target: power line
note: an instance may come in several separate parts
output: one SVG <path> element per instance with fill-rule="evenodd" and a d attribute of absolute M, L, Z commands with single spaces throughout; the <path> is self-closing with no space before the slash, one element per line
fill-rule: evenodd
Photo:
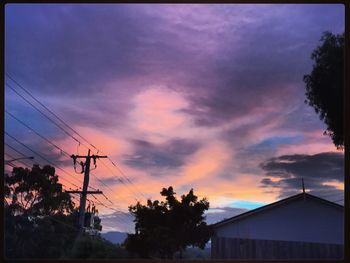
<path fill-rule="evenodd" d="M 66 171 L 60 167 L 56 165 L 44 157 L 40 154 L 33 150 L 29 147 L 23 143 L 21 142 L 13 136 L 9 134 L 9 133 L 5 131 L 5 134 L 14 140 L 18 143 L 20 144 L 35 154 L 55 167 L 56 167 L 66 173 L 66 174 L 71 176 L 71 174 L 70 174 Z"/>
<path fill-rule="evenodd" d="M 65 170 L 52 162 L 35 151 L 26 145 L 24 144 L 14 137 L 7 132 L 5 130 L 5 134 L 29 150 L 44 160 L 53 166 L 59 169 L 65 173 L 73 178 L 80 183 L 82 183 L 81 182 Z M 90 187 L 92 189 L 97 190 L 96 188 Z"/>
<path fill-rule="evenodd" d="M 24 122 L 17 118 L 12 114 L 6 110 L 5 109 L 5 113 L 12 117 L 13 118 L 24 126 L 28 128 L 28 129 L 32 131 L 41 138 L 47 142 L 52 145 L 59 150 L 68 157 L 70 158 L 71 156 L 65 151 L 60 147 L 55 144 L 51 141 L 42 135 L 40 134 L 28 125 L 24 123 Z M 106 199 L 108 201 L 112 204 L 113 204 L 108 197 L 103 194 L 103 195 Z M 101 183 L 104 183 L 100 180 L 95 176 Z M 108 185 L 103 184 L 106 186 Z"/>
<path fill-rule="evenodd" d="M 20 163 L 26 167 L 30 167 L 31 166 L 25 163 L 21 160 L 14 160 L 12 161 L 11 160 L 11 164 L 13 162 L 17 162 Z M 6 155 L 12 159 L 17 159 L 17 157 L 15 157 L 12 155 L 8 153 L 5 153 L 5 155 Z M 8 165 L 10 164 L 8 163 L 4 163 Z"/>
<path fill-rule="evenodd" d="M 116 176 L 116 177 L 120 183 L 121 183 L 127 187 L 128 187 L 130 191 L 134 194 L 136 193 L 130 188 L 129 188 L 127 184 L 125 184 L 125 182 L 120 178 L 114 174 L 112 170 L 102 161 L 100 162 L 111 172 L 113 176 Z M 143 196 L 144 196 L 142 193 L 140 194 Z M 138 201 L 136 198 L 134 199 L 137 201 Z"/>
<path fill-rule="evenodd" d="M 33 129 L 22 121 L 6 110 L 5 111 L 6 115 L 7 114 L 26 127 L 32 131 L 41 138 L 45 140 L 45 141 L 49 143 L 59 150 L 67 156 L 70 157 L 70 155 L 68 153 L 58 146 L 45 137 L 40 134 Z M 107 196 L 103 194 L 106 200 L 112 204 L 114 204 L 113 203 Z M 102 181 L 95 176 L 97 180 L 101 182 L 104 185 L 109 188 L 108 185 L 104 184 L 103 181 Z"/>
<path fill-rule="evenodd" d="M 16 149 L 7 143 L 5 142 L 4 144 L 10 148 L 17 153 L 24 157 L 26 157 L 26 155 Z"/>
<path fill-rule="evenodd" d="M 58 146 L 48 139 L 42 135 L 40 134 L 32 128 L 19 119 L 17 118 L 12 114 L 5 109 L 5 113 L 7 114 L 20 123 L 27 128 L 33 132 L 41 138 L 47 142 L 52 145 L 57 149 L 61 151 L 60 152 L 64 154 L 68 157 L 70 157 L 69 153 L 68 153 Z"/>
<path fill-rule="evenodd" d="M 30 165 L 27 164 L 19 160 L 17 160 L 15 161 L 23 164 L 28 168 L 30 168 Z M 14 168 L 20 168 L 20 167 L 13 164 L 8 164 Z M 61 185 L 67 189 L 71 189 L 72 188 L 68 187 L 62 183 L 60 183 Z M 4 154 L 8 156 L 10 156 L 8 157 L 14 158 L 13 156 L 7 153 Z M 57 173 L 55 174 L 58 176 L 59 176 Z M 74 185 L 74 184 L 68 181 L 70 183 Z M 63 179 L 65 178 L 60 178 Z"/>
<path fill-rule="evenodd" d="M 5 142 L 6 147 L 7 146 L 16 152 L 25 157 L 27 156 L 25 155 L 10 145 Z M 71 184 L 76 187 L 80 188 L 80 187 L 73 183 L 63 177 L 56 173 L 58 177 L 59 175 L 60 179 L 65 181 Z M 31 160 L 34 164 L 38 163 L 36 162 L 32 160 Z"/>
<path fill-rule="evenodd" d="M 67 127 L 81 138 L 91 146 L 99 152 L 102 152 L 84 137 L 69 125 L 61 118 L 46 106 L 37 99 L 26 89 L 13 78 L 6 72 L 6 75 L 19 87 L 23 90 L 33 99 L 59 120 Z M 80 144 L 82 143 L 54 121 L 40 110 L 31 103 L 20 94 L 12 87 L 7 83 L 6 84 L 7 86 L 11 88 L 14 92 L 28 103 L 42 114 L 52 122 L 58 127 Z M 131 184 L 143 197 L 147 199 L 147 197 L 130 181 L 119 167 L 108 157 L 108 159 L 118 170 L 125 178 L 127 182 Z M 83 143 L 82 145 L 88 149 Z"/>
<path fill-rule="evenodd" d="M 67 127 L 72 131 L 75 133 L 92 147 L 98 150 L 97 148 L 88 141 L 82 136 L 74 129 L 69 125 L 61 118 L 56 114 L 52 111 L 46 106 L 37 99 L 26 89 L 15 80 L 6 72 L 7 77 L 8 77 L 18 86 L 23 90 L 32 98 L 49 112 L 59 120 Z"/>
<path fill-rule="evenodd" d="M 67 156 L 70 157 L 70 155 L 61 148 L 60 147 L 53 143 L 48 139 L 38 133 L 33 129 L 17 118 L 13 115 L 7 111 L 5 110 L 6 113 L 13 118 L 32 131 L 40 137 L 58 149 Z M 114 205 L 114 203 L 104 194 L 103 193 L 104 198 L 109 202 Z M 104 185 L 109 188 L 108 185 L 105 184 L 99 179 L 94 175 L 98 181 L 99 181 Z M 28 166 L 27 164 L 24 165 Z M 22 163 L 24 164 L 23 161 Z M 77 187 L 76 184 L 75 186 Z"/>
<path fill-rule="evenodd" d="M 26 168 L 27 166 L 27 168 L 31 166 L 25 163 L 21 160 L 13 160 L 13 162 L 17 162 L 23 164 Z M 4 154 L 6 155 L 13 159 L 15 159 L 17 158 L 7 153 Z M 6 164 L 11 165 L 9 163 Z"/>
<path fill-rule="evenodd" d="M 26 102 L 29 104 L 46 118 L 54 124 L 69 136 L 75 140 L 77 142 L 87 148 L 88 148 L 72 135 L 63 128 L 48 116 L 39 109 L 28 100 L 22 95 L 19 93 L 12 87 L 7 83 L 6 84 L 7 86 L 19 96 Z M 91 145 L 96 149 L 99 151 L 96 147 L 89 143 Z M 80 135 L 74 130 L 81 138 L 82 136 Z M 35 101 L 38 101 L 36 98 Z M 112 161 L 113 165 L 115 164 Z M 65 123 L 65 125 L 69 125 L 67 124 Z M 32 94 L 31 97 L 33 97 Z M 42 105 L 42 103 L 39 104 Z M 45 108 L 47 108 L 46 105 Z M 86 140 L 85 138 L 84 140 Z"/>
<path fill-rule="evenodd" d="M 111 193 L 114 195 L 116 195 L 115 191 L 112 189 L 106 184 L 95 175 L 93 174 L 90 175 L 94 176 L 94 178 L 100 182 L 100 184 L 104 185 L 109 191 Z M 125 202 L 125 199 L 117 195 L 118 199 L 124 200 Z M 106 197 L 105 197 L 111 204 L 116 205 Z M 100 161 L 102 161 L 101 159 Z"/>
<path fill-rule="evenodd" d="M 114 214 L 118 217 L 126 224 L 129 224 L 129 222 L 128 222 L 122 217 L 120 216 L 122 215 L 126 216 L 125 215 L 127 214 L 122 211 L 117 209 L 115 209 L 104 204 L 99 200 L 92 194 L 92 196 L 96 201 L 96 203 L 104 207 L 113 211 L 117 212 L 119 214 Z"/>
<path fill-rule="evenodd" d="M 40 113 L 46 118 L 56 125 L 59 128 L 65 133 L 72 138 L 77 142 L 79 143 L 81 142 L 69 133 L 63 128 L 53 120 L 44 113 L 28 100 L 7 83 L 6 82 L 6 86 L 7 86 L 20 97 L 29 104 Z"/>
<path fill-rule="evenodd" d="M 78 132 L 74 129 L 61 118 L 46 106 L 42 103 L 36 98 L 26 89 L 13 78 L 6 72 L 7 77 L 8 77 L 19 87 L 23 90 L 33 99 L 43 107 L 54 116 L 59 120 L 67 127 L 76 134 L 97 151 L 102 153 L 102 151 L 100 150 L 90 142 Z M 130 184 L 133 184 L 126 176 L 120 168 L 108 157 L 108 159 L 118 170 L 126 179 Z M 70 134 L 69 134 L 64 130 L 66 133 L 78 142 L 81 143 L 81 142 Z M 143 197 L 147 198 L 141 193 Z M 14 90 L 11 86 L 10 89 Z M 63 129 L 60 125 L 59 128 Z M 49 120 L 53 121 L 52 119 Z M 136 188 L 135 184 L 134 187 Z M 17 92 L 16 93 L 19 95 Z M 140 192 L 138 189 L 137 190 Z"/>
<path fill-rule="evenodd" d="M 135 184 L 134 185 L 125 174 L 113 161 L 110 157 L 107 157 L 107 158 L 110 162 L 119 172 L 126 181 L 134 187 L 139 194 L 147 200 L 148 198 L 137 188 Z M 115 175 L 117 178 L 122 184 L 127 186 L 124 181 L 120 180 L 120 178 L 119 177 Z M 101 163 L 106 167 L 106 168 L 110 170 L 104 162 Z M 132 194 L 135 194 L 132 190 L 130 191 L 134 193 Z M 112 174 L 114 175 L 113 171 Z M 136 201 L 138 201 L 137 199 Z"/>
<path fill-rule="evenodd" d="M 74 129 L 70 126 L 61 118 L 46 106 L 37 99 L 26 89 L 13 78 L 6 72 L 6 75 L 19 87 L 23 90 L 33 99 L 49 112 L 58 119 L 62 123 L 86 142 L 92 147 L 98 151 L 99 152 L 101 151 L 97 148 Z M 87 147 L 71 134 L 65 130 L 62 126 L 58 124 L 51 118 L 44 113 L 34 105 L 22 95 L 15 90 L 12 86 L 7 83 L 5 84 L 25 101 L 38 111 L 50 121 L 72 138 L 77 142 L 87 148 L 89 147 Z M 147 199 L 143 193 L 138 190 L 134 184 L 130 181 L 119 167 L 109 158 L 108 158 L 112 165 L 116 167 L 121 174 L 123 175 L 127 182 L 134 186 L 141 195 Z M 45 139 L 37 133 L 35 132 L 36 134 L 45 140 L 47 139 L 45 137 Z M 123 182 L 125 181 L 121 181 L 123 185 L 124 185 L 128 186 Z M 57 149 L 57 145 L 53 144 Z M 135 194 L 132 190 L 131 191 Z M 27 124 L 26 127 L 28 127 Z M 59 146 L 58 149 L 60 149 Z M 118 180 L 120 180 L 119 177 Z M 113 172 L 112 173 L 114 176 Z"/>

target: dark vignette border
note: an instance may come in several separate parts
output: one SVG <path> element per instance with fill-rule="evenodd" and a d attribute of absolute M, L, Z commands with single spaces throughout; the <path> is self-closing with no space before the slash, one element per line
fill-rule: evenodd
<path fill-rule="evenodd" d="M 4 84 L 4 55 L 5 57 L 4 43 L 5 5 L 9 3 L 88 3 L 151 3 L 200 3 L 215 4 L 232 3 L 281 4 L 289 3 L 290 4 L 343 4 L 345 8 L 345 72 L 344 76 L 345 80 L 344 98 L 344 119 L 345 139 L 344 143 L 345 165 L 345 172 L 344 181 L 345 185 L 344 202 L 345 211 L 344 242 L 344 256 L 343 260 L 322 260 L 322 262 L 348 262 L 350 259 L 350 230 L 349 226 L 350 218 L 350 177 L 345 175 L 350 175 L 350 154 L 349 150 L 350 144 L 350 70 L 350 29 L 350 2 L 347 0 L 261 0 L 216 0 L 164 0 L 166 1 L 156 0 L 145 1 L 139 0 L 122 0 L 98 1 L 88 0 L 82 1 L 76 0 L 70 1 L 66 0 L 60 1 L 25 1 L 12 0 L 3 2 L 0 7 L 1 17 L 0 21 L 2 32 L 1 50 L 2 64 L 2 69 L 1 80 Z M 208 260 L 146 260 L 136 259 L 134 260 L 87 260 L 92 263 L 97 262 L 116 262 L 120 263 L 129 262 L 170 262 L 207 262 Z M 4 242 L 2 242 L 0 258 L 2 262 L 63 262 L 86 262 L 86 260 L 9 260 L 4 258 Z M 2 114 L 1 117 L 1 135 L 2 133 L 0 154 L 4 157 L 4 85 L 1 85 L 1 100 L 0 105 Z M 1 201 L 0 218 L 1 227 L 0 230 L 1 240 L 4 241 L 4 203 Z M 210 260 L 212 262 L 258 262 L 253 260 Z M 296 260 L 271 260 L 267 261 L 263 260 L 259 260 L 259 262 L 296 262 Z M 4 188 L 4 183 L 0 183 L 0 188 L 1 198 L 3 198 Z M 297 260 L 297 262 L 320 262 L 316 260 Z M 0 167 L 4 172 L 4 161 L 2 161 Z"/>

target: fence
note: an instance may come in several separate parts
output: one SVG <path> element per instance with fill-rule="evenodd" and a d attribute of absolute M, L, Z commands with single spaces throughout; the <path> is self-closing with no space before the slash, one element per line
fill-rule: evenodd
<path fill-rule="evenodd" d="M 211 258 L 214 259 L 343 259 L 344 245 L 303 242 L 269 240 L 245 239 L 231 238 L 217 237 L 213 237 L 211 244 Z"/>

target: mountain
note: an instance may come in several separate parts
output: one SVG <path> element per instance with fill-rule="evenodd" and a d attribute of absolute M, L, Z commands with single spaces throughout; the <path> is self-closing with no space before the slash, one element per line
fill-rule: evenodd
<path fill-rule="evenodd" d="M 101 233 L 101 237 L 102 237 L 111 242 L 115 244 L 121 244 L 126 239 L 127 235 L 127 233 L 123 232 L 113 231 L 109 231 L 111 232 Z"/>

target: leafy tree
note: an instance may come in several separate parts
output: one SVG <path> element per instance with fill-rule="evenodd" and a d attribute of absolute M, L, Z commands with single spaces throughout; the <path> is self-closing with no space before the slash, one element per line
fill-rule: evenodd
<path fill-rule="evenodd" d="M 5 174 L 5 198 L 7 206 L 6 206 L 13 215 L 39 216 L 72 213 L 74 209 L 74 205 L 69 194 L 62 191 L 62 185 L 58 183 L 58 177 L 55 173 L 55 169 L 50 166 L 45 166 L 42 168 L 35 164 L 31 170 L 22 168 L 23 167 L 14 168 L 11 175 Z"/>
<path fill-rule="evenodd" d="M 172 186 L 167 189 L 164 187 L 160 194 L 165 197 L 165 201 L 154 201 L 148 200 L 147 205 L 143 205 L 139 202 L 135 205 L 129 207 L 129 211 L 135 216 L 135 234 L 128 234 L 124 244 L 126 248 L 129 252 L 138 254 L 142 258 L 158 257 L 163 258 L 173 258 L 175 252 L 184 250 L 189 246 L 196 246 L 203 249 L 210 238 L 212 232 L 211 227 L 204 222 L 204 213 L 209 207 L 209 202 L 204 198 L 199 201 L 192 188 L 187 195 L 182 195 L 180 200 L 176 199 Z"/>
<path fill-rule="evenodd" d="M 4 178 L 5 216 L 5 255 L 10 258 L 61 258 L 68 254 L 72 248 L 75 240 L 78 235 L 77 220 L 78 222 L 78 211 L 71 199 L 68 193 L 63 192 L 62 185 L 58 183 L 58 177 L 55 173 L 55 169 L 49 165 L 42 168 L 35 164 L 32 169 L 14 168 L 10 175 L 5 174 Z M 96 228 L 100 228 L 100 221 L 96 220 Z"/>
<path fill-rule="evenodd" d="M 343 115 L 344 73 L 344 33 L 340 35 L 335 35 L 329 32 L 325 32 L 320 41 L 323 43 L 315 49 L 310 57 L 314 60 L 313 70 L 310 74 L 304 76 L 304 81 L 306 84 L 306 94 L 307 98 L 305 102 L 314 108 L 320 119 L 324 121 L 327 126 L 324 134 L 330 136 L 333 142 L 338 149 L 343 149 L 344 143 Z"/>
<path fill-rule="evenodd" d="M 68 251 L 78 233 L 77 229 L 74 227 L 77 213 L 71 200 L 69 194 L 62 191 L 62 185 L 58 183 L 58 178 L 53 167 L 49 166 L 45 166 L 42 168 L 35 164 L 31 170 L 20 167 L 13 169 L 12 174 L 4 176 L 5 190 L 5 252 L 7 257 L 14 258 L 58 258 Z"/>

